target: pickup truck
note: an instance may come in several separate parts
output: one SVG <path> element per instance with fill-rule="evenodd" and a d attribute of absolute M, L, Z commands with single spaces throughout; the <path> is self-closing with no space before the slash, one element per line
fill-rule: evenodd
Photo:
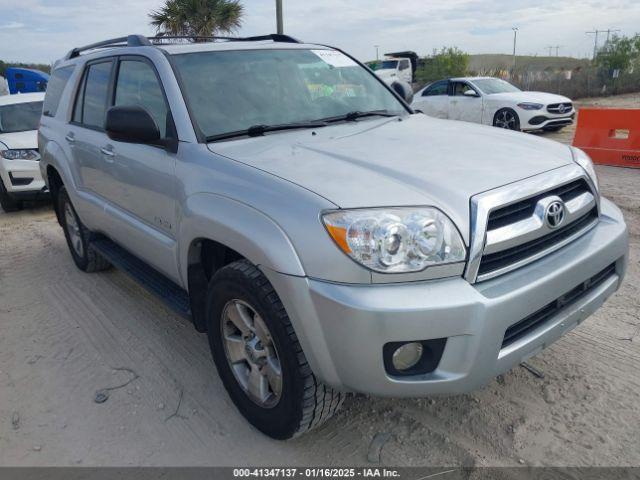
<path fill-rule="evenodd" d="M 55 64 L 39 131 L 40 169 L 55 200 L 55 210 L 76 266 L 88 273 L 118 266 L 207 333 L 217 371 L 234 404 L 253 426 L 273 438 L 287 439 L 320 425 L 335 413 L 349 391 L 394 398 L 470 392 L 540 351 L 585 320 L 621 285 L 628 257 L 627 229 L 619 208 L 600 195 L 596 173 L 588 155 L 573 147 L 507 130 L 431 118 L 409 108 L 410 92 L 392 88 L 354 58 L 336 48 L 304 43 L 283 35 L 192 42 L 135 35 L 75 48 Z"/>

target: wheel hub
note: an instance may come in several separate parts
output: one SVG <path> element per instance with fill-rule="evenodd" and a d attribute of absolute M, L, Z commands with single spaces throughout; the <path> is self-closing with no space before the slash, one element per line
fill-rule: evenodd
<path fill-rule="evenodd" d="M 279 358 L 270 332 L 260 315 L 246 302 L 239 300 L 231 300 L 225 306 L 222 314 L 221 331 L 225 353 L 228 363 L 239 385 L 253 402 L 264 408 L 273 408 L 279 401 L 282 390 L 282 373 Z"/>

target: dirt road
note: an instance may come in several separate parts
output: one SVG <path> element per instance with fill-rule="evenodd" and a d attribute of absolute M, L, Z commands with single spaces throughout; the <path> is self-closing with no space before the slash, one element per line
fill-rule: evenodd
<path fill-rule="evenodd" d="M 603 192 L 622 208 L 631 230 L 631 256 L 628 276 L 622 289 L 594 317 L 529 362 L 545 374 L 541 379 L 520 366 L 473 395 L 411 400 L 351 398 L 341 413 L 319 430 L 291 442 L 273 442 L 251 428 L 235 410 L 215 372 L 205 338 L 117 270 L 92 275 L 82 274 L 72 263 L 61 231 L 48 207 L 40 207 L 15 214 L 0 213 L 0 465 L 265 465 L 269 464 L 318 465 L 367 464 L 372 440 L 377 434 L 390 434 L 379 455 L 382 465 L 640 465 L 640 376 L 640 170 L 598 168 Z M 107 402 L 95 403 L 96 390 L 111 388 Z"/>

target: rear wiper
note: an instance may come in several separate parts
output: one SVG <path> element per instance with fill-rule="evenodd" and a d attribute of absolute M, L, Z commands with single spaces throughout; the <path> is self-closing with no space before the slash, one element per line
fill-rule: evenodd
<path fill-rule="evenodd" d="M 210 136 L 206 138 L 206 142 L 212 142 L 227 139 L 245 136 L 252 137 L 262 136 L 266 133 L 280 131 L 297 129 L 316 128 L 326 127 L 329 124 L 325 121 L 315 121 L 311 122 L 303 122 L 282 124 L 270 125 L 255 125 L 246 129 L 220 134 Z"/>
<path fill-rule="evenodd" d="M 389 117 L 396 117 L 400 114 L 391 112 L 387 110 L 372 110 L 370 111 L 355 111 L 349 112 L 343 115 L 332 117 L 322 119 L 323 121 L 331 123 L 341 121 L 354 121 L 360 118 L 376 116 Z"/>

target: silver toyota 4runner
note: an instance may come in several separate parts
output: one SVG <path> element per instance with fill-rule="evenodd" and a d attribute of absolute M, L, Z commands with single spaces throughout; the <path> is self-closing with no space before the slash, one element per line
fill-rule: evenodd
<path fill-rule="evenodd" d="M 337 49 L 302 43 L 282 35 L 190 43 L 134 35 L 73 50 L 55 65 L 53 79 L 62 86 L 48 93 L 39 133 L 42 173 L 54 197 L 56 213 L 77 266 L 88 273 L 117 265 L 194 322 L 196 330 L 207 333 L 217 370 L 236 407 L 256 428 L 275 438 L 286 439 L 323 423 L 339 408 L 346 391 L 397 397 L 460 393 L 478 388 L 497 375 L 537 353 L 587 318 L 619 287 L 625 271 L 628 248 L 627 230 L 619 208 L 600 196 L 593 164 L 582 151 L 554 142 L 489 127 L 435 119 L 412 111 L 400 94 L 351 57 Z"/>

